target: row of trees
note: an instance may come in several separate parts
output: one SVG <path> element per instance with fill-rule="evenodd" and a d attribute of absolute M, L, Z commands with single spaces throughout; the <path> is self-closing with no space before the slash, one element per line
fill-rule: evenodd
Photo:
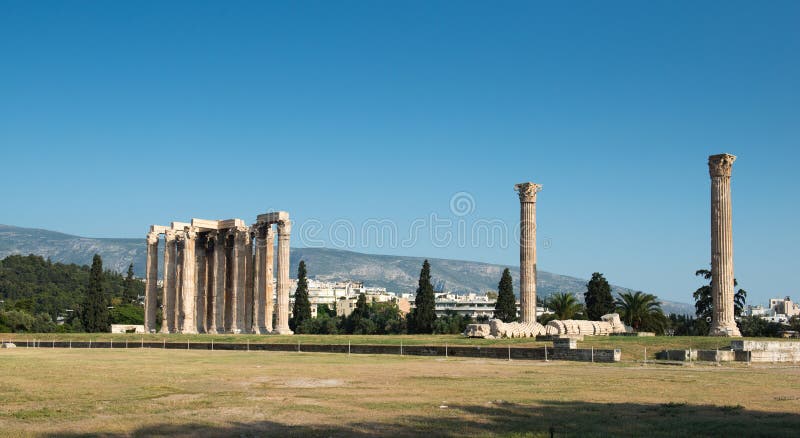
<path fill-rule="evenodd" d="M 298 281 L 290 326 L 295 333 L 316 334 L 394 334 L 421 333 L 454 334 L 463 332 L 468 324 L 474 322 L 471 318 L 455 314 L 449 314 L 438 317 L 435 312 L 435 296 L 431 278 L 431 270 L 429 262 L 425 260 L 420 272 L 415 301 L 415 308 L 404 318 L 396 302 L 368 302 L 364 294 L 360 295 L 352 312 L 347 316 L 337 316 L 337 312 L 326 305 L 318 305 L 316 318 L 311 317 L 311 304 L 308 296 L 307 267 L 304 261 L 299 262 L 298 273 Z"/>
<path fill-rule="evenodd" d="M 0 311 L 0 332 L 108 332 L 110 323 L 142 324 L 144 315 L 142 306 L 138 304 L 138 296 L 144 293 L 144 284 L 134 278 L 132 264 L 125 277 L 117 273 L 103 270 L 101 257 L 95 254 L 91 267 L 56 263 L 35 255 L 25 256 L 14 255 L 0 261 L 0 297 L 4 303 Z M 63 324 L 57 324 L 59 317 L 63 318 Z"/>

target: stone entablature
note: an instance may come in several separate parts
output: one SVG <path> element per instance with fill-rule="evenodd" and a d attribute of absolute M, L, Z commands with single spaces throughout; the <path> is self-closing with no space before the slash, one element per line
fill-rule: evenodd
<path fill-rule="evenodd" d="M 260 215 L 250 227 L 241 219 L 211 220 L 194 218 L 189 222 L 172 222 L 169 226 L 151 225 L 147 237 L 146 292 L 145 303 L 145 331 L 155 333 L 158 286 L 158 261 L 160 235 L 164 236 L 162 315 L 161 333 L 265 333 L 292 334 L 288 324 L 289 306 L 289 253 L 291 223 L 288 212 L 273 212 Z M 278 249 L 277 268 L 273 269 L 275 237 L 273 225 L 278 227 Z M 277 305 L 273 306 L 273 295 L 277 295 Z M 279 272 L 276 283 L 273 276 L 275 270 Z M 273 313 L 277 313 L 274 330 L 273 325 Z"/>

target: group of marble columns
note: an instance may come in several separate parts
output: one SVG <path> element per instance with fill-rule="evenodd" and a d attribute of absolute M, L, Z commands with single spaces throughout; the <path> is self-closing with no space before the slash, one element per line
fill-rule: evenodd
<path fill-rule="evenodd" d="M 157 321 L 160 235 L 164 235 L 161 306 L 162 310 L 161 333 L 219 333 L 292 334 L 289 325 L 289 269 L 291 222 L 287 212 L 274 212 L 259 215 L 256 222 L 248 227 L 242 219 L 218 220 L 192 219 L 191 223 L 173 222 L 170 227 L 155 225 L 151 226 L 147 239 L 145 316 L 145 331 L 155 333 Z M 274 277 L 275 232 L 272 225 L 277 226 L 277 282 Z"/>
<path fill-rule="evenodd" d="M 741 335 L 734 318 L 734 293 L 732 215 L 730 180 L 735 156 L 728 154 L 709 155 L 708 163 L 711 180 L 711 250 L 713 311 L 710 331 L 710 335 L 737 337 Z M 521 216 L 520 218 L 520 294 L 521 322 L 525 323 L 536 322 L 536 205 L 537 193 L 542 189 L 541 185 L 529 182 L 514 185 L 519 195 Z"/>

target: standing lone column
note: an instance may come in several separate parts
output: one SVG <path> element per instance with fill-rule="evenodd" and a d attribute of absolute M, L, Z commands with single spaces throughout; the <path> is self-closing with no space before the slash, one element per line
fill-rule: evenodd
<path fill-rule="evenodd" d="M 520 297 L 521 319 L 522 323 L 536 322 L 536 219 L 535 210 L 537 193 L 542 189 L 541 185 L 529 182 L 514 185 L 519 195 L 521 211 L 520 220 Z"/>
<path fill-rule="evenodd" d="M 277 319 L 274 333 L 279 334 L 285 334 L 289 335 L 293 333 L 289 327 L 289 286 L 290 239 L 291 227 L 291 222 L 289 219 L 278 222 L 278 249 L 277 268 L 278 272 L 277 293 Z"/>
<path fill-rule="evenodd" d="M 157 291 L 158 271 L 158 252 L 159 234 L 151 231 L 147 235 L 147 252 L 146 269 L 145 316 L 145 329 L 146 333 L 154 333 L 156 326 Z"/>
<path fill-rule="evenodd" d="M 197 329 L 195 319 L 197 284 L 195 247 L 197 234 L 195 230 L 191 227 L 186 227 L 185 236 L 183 261 L 182 282 L 182 312 L 183 314 L 182 333 L 197 334 Z"/>
<path fill-rule="evenodd" d="M 711 239 L 712 291 L 713 309 L 710 335 L 738 337 L 741 335 L 734 318 L 734 286 L 731 195 L 730 180 L 733 163 L 737 157 L 729 154 L 710 155 L 708 161 L 711 180 Z"/>
<path fill-rule="evenodd" d="M 163 283 L 162 288 L 163 292 L 162 297 L 162 320 L 161 333 L 175 333 L 175 322 L 176 286 L 177 268 L 176 264 L 177 256 L 177 249 L 176 234 L 174 230 L 165 230 L 165 245 L 164 264 Z"/>

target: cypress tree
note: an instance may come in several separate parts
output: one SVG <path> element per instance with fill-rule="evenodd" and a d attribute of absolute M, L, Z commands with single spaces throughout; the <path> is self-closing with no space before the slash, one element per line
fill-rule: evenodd
<path fill-rule="evenodd" d="M 308 292 L 307 275 L 305 262 L 301 260 L 298 269 L 298 282 L 294 297 L 293 314 L 290 323 L 290 328 L 295 331 L 299 328 L 301 328 L 304 322 L 311 319 L 311 309 Z"/>
<path fill-rule="evenodd" d="M 128 268 L 127 274 L 124 282 L 123 297 L 123 304 L 129 304 L 134 303 L 138 300 L 137 292 L 134 286 L 136 280 L 134 278 L 133 263 L 131 263 Z"/>
<path fill-rule="evenodd" d="M 431 282 L 430 265 L 427 259 L 425 260 L 419 276 L 419 285 L 416 291 L 415 304 L 412 321 L 414 333 L 433 333 L 434 323 L 436 319 L 435 308 L 435 298 L 433 288 Z"/>
<path fill-rule="evenodd" d="M 103 289 L 103 276 L 104 276 L 101 257 L 96 253 L 93 258 L 83 311 L 83 321 L 84 329 L 88 332 L 108 332 L 110 328 L 110 319 L 108 307 L 108 301 Z"/>
<path fill-rule="evenodd" d="M 516 321 L 517 317 L 516 299 L 513 290 L 513 283 L 510 271 L 507 267 L 503 272 L 498 287 L 498 293 L 495 308 L 494 317 L 503 321 L 504 322 L 511 322 Z"/>
<path fill-rule="evenodd" d="M 615 302 L 611 292 L 611 287 L 607 281 L 601 273 L 594 272 L 591 279 L 587 284 L 587 290 L 584 294 L 584 301 L 588 319 L 591 320 L 599 320 L 601 316 L 615 311 Z"/>

